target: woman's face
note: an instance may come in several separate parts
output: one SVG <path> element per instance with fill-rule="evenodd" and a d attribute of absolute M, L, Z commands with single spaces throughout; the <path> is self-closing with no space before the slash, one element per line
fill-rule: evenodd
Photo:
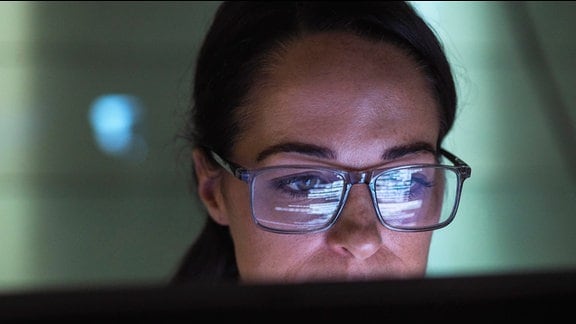
<path fill-rule="evenodd" d="M 246 126 L 234 148 L 230 160 L 249 169 L 271 166 L 300 164 L 326 166 L 347 170 L 360 170 L 434 161 L 434 153 L 425 147 L 435 150 L 439 132 L 438 106 L 423 73 L 412 59 L 392 45 L 368 41 L 344 33 L 325 33 L 307 36 L 289 44 L 276 59 L 272 67 L 267 69 L 265 81 L 254 88 L 244 109 L 247 113 Z M 229 226 L 234 243 L 238 267 L 242 282 L 298 282 L 336 280 L 340 281 L 419 277 L 425 274 L 431 236 L 431 232 L 408 233 L 391 231 L 380 224 L 373 206 L 368 185 L 353 185 L 338 221 L 326 231 L 309 234 L 280 234 L 264 231 L 255 224 L 251 217 L 248 185 L 227 173 L 221 172 L 208 188 L 213 189 L 208 207 L 210 214 L 218 223 Z"/>

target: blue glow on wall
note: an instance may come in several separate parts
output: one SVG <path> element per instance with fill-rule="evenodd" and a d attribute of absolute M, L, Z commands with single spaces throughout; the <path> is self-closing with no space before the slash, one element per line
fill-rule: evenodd
<path fill-rule="evenodd" d="M 143 109 L 137 97 L 131 95 L 119 94 L 106 94 L 95 99 L 90 109 L 89 116 L 90 124 L 93 131 L 94 139 L 99 149 L 106 154 L 125 159 L 139 160 L 146 156 L 146 144 L 141 134 L 139 134 L 139 127 L 143 118 Z"/>

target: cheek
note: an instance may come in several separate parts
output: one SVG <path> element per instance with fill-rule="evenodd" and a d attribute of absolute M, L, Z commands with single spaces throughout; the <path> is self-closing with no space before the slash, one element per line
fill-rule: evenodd
<path fill-rule="evenodd" d="M 414 262 L 418 263 L 422 263 L 426 264 L 427 262 L 429 250 L 431 242 L 432 232 L 430 231 L 426 231 L 428 232 L 414 233 L 412 234 L 416 237 L 412 240 L 413 244 L 408 254 L 413 256 Z"/>
<path fill-rule="evenodd" d="M 231 230 L 232 231 L 245 227 L 252 222 L 251 216 L 249 187 L 246 183 L 242 182 L 235 178 L 229 177 L 229 179 L 225 180 L 222 187 L 222 192 L 224 208 L 224 213 Z"/>
<path fill-rule="evenodd" d="M 322 241 L 314 237 L 304 235 L 296 236 L 270 233 L 257 228 L 252 231 L 244 232 L 245 237 L 237 237 L 235 249 L 236 253 L 236 259 L 240 275 L 243 281 L 260 283 L 265 282 L 283 282 L 307 273 L 307 272 L 316 273 L 323 270 L 327 265 L 322 263 L 317 262 L 318 256 L 323 254 L 321 249 Z"/>
<path fill-rule="evenodd" d="M 385 231 L 387 232 L 382 234 L 384 248 L 382 250 L 383 253 L 391 252 L 407 262 L 412 262 L 419 263 L 427 259 L 428 251 L 430 246 L 432 234 L 432 231 L 410 233 L 404 232 Z"/>
<path fill-rule="evenodd" d="M 232 179 L 225 184 L 223 192 L 223 196 L 225 201 L 225 213 L 232 238 L 235 244 L 236 257 L 240 267 L 245 263 L 252 264 L 260 262 L 264 259 L 264 255 L 268 255 L 270 250 L 274 248 L 278 241 L 278 234 L 267 232 L 259 228 L 253 220 L 251 211 L 249 186 L 245 183 Z"/>

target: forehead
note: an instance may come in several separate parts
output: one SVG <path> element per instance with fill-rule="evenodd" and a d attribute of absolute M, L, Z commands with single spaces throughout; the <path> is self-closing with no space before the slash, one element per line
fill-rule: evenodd
<path fill-rule="evenodd" d="M 398 142 L 401 138 L 431 136 L 421 134 L 428 131 L 436 136 L 438 131 L 438 112 L 428 82 L 414 60 L 402 50 L 391 44 L 367 40 L 343 33 L 321 33 L 307 36 L 287 44 L 277 51 L 264 70 L 264 75 L 251 91 L 247 106 L 243 107 L 248 116 L 239 150 L 243 152 L 256 149 L 260 146 L 283 140 L 298 140 L 305 139 L 319 145 L 336 146 L 356 145 L 353 139 L 363 144 L 372 141 L 388 140 Z M 399 130 L 409 124 L 411 128 L 423 126 L 410 132 Z M 330 142 L 329 138 L 338 139 L 338 142 Z M 424 138 L 414 138 L 420 142 Z"/>
<path fill-rule="evenodd" d="M 368 39 L 342 32 L 326 32 L 307 35 L 279 47 L 263 69 L 265 72 L 254 90 L 266 90 L 266 87 L 288 88 L 304 84 L 308 86 L 324 85 L 324 80 L 338 81 L 359 84 L 380 80 L 396 81 L 422 79 L 423 75 L 414 59 L 409 56 L 406 51 L 390 43 Z"/>

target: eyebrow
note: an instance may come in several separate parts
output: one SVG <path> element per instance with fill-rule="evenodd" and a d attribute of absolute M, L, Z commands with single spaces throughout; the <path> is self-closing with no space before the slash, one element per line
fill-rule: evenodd
<path fill-rule="evenodd" d="M 256 161 L 260 162 L 272 155 L 285 152 L 290 152 L 328 159 L 336 159 L 336 153 L 332 150 L 325 147 L 307 143 L 297 142 L 284 142 L 269 147 L 260 152 L 257 156 Z M 429 152 L 435 155 L 438 154 L 431 144 L 426 142 L 417 142 L 408 144 L 395 146 L 386 150 L 380 157 L 385 161 L 397 159 L 410 154 L 421 152 Z"/>
<path fill-rule="evenodd" d="M 425 142 L 416 142 L 412 143 L 403 145 L 395 146 L 386 150 L 381 156 L 383 160 L 392 160 L 400 158 L 405 156 L 411 154 L 422 152 L 427 152 L 432 153 L 435 157 L 437 153 L 432 144 Z"/>
<path fill-rule="evenodd" d="M 335 159 L 336 155 L 333 151 L 325 147 L 319 146 L 317 145 L 299 142 L 287 142 L 283 143 L 280 143 L 267 148 L 259 153 L 257 157 L 256 161 L 259 162 L 270 156 L 274 154 L 285 152 L 291 152 L 303 154 L 312 156 L 317 157 L 329 159 Z"/>

